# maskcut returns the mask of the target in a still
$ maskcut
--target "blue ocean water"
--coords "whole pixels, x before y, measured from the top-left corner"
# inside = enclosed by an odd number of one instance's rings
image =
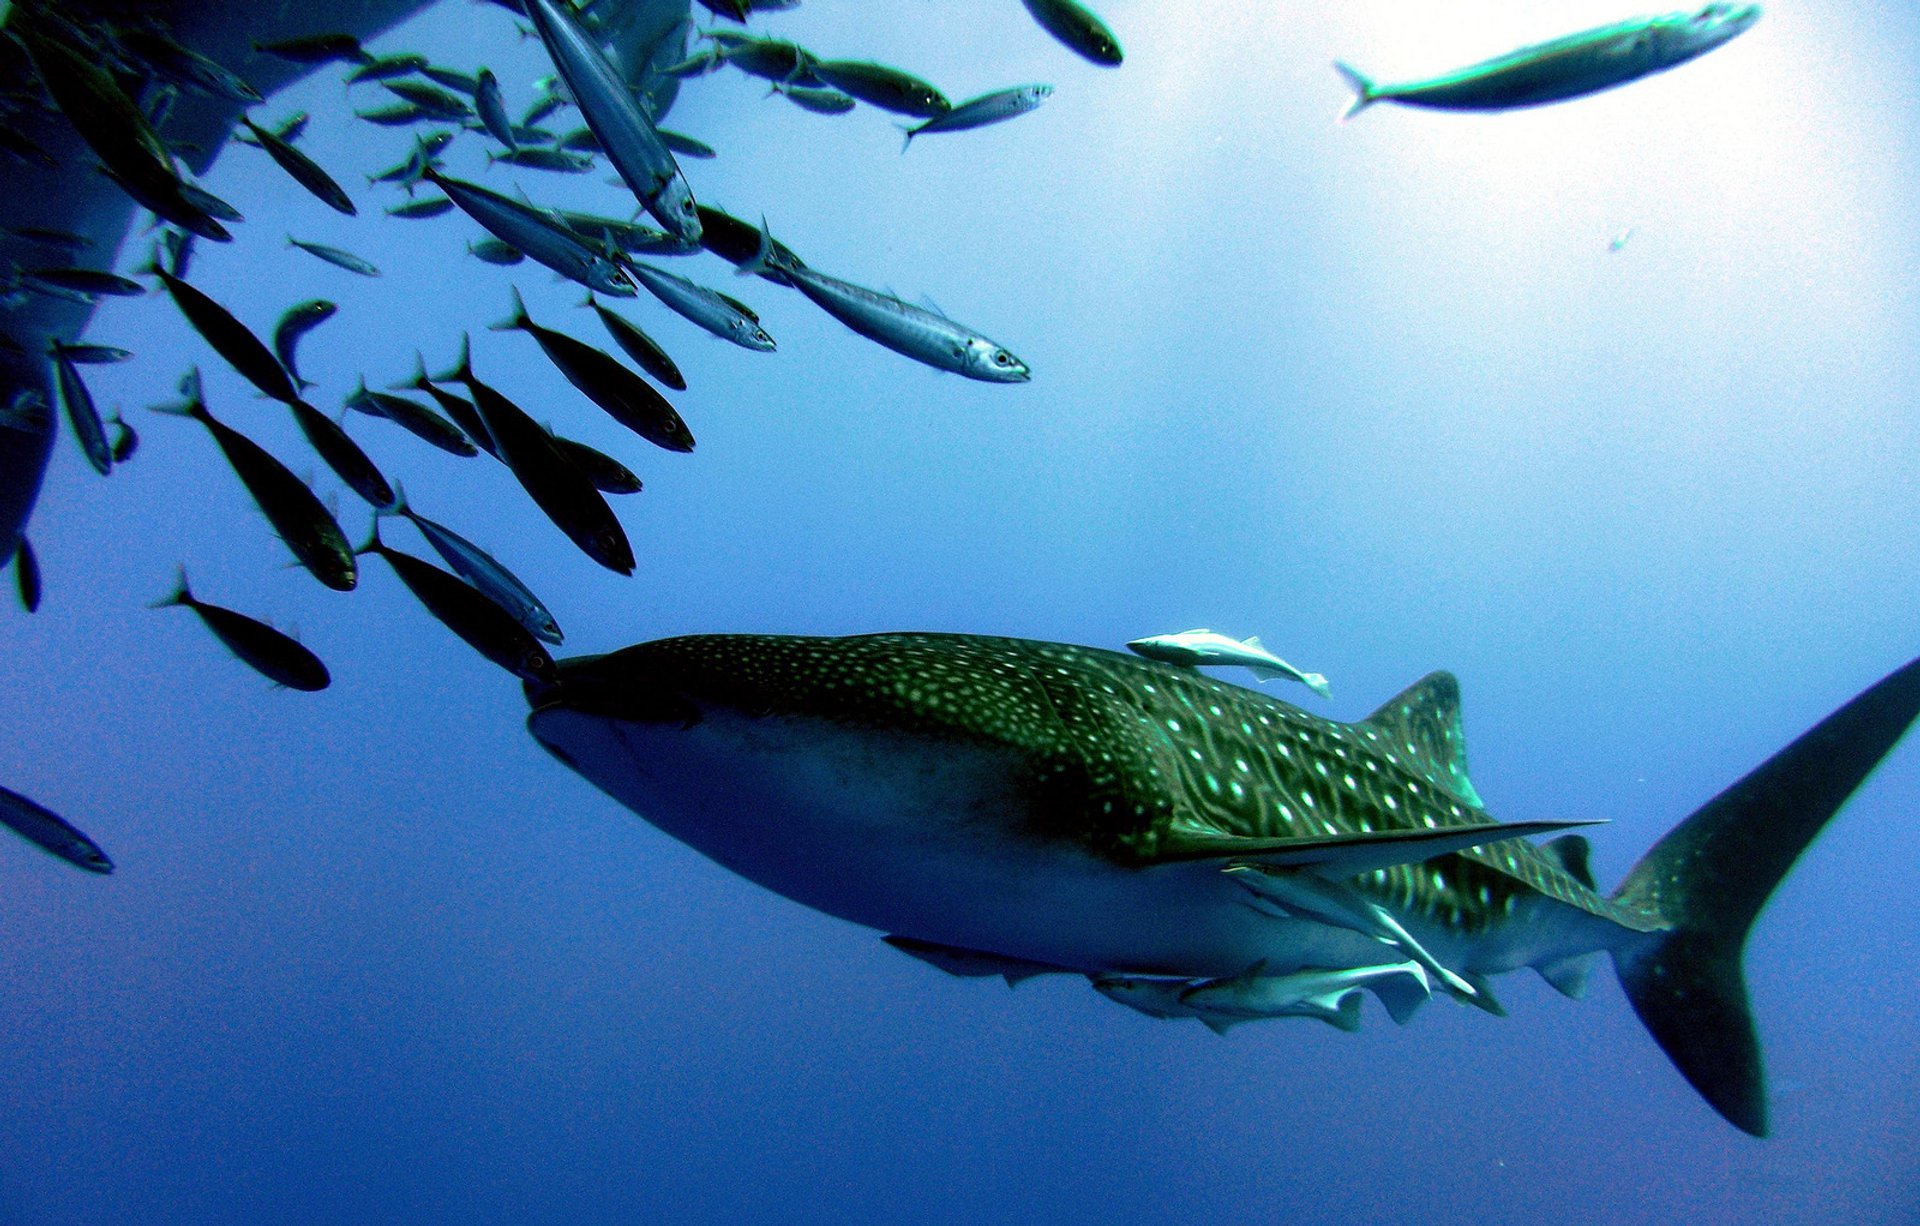
[[[1499,818],[1609,818],[1593,839],[1603,887],[1683,815],[1920,648],[1916,276],[1920,20],[1909,6],[1782,2],[1727,49],[1620,91],[1532,112],[1468,117],[1378,107],[1343,126],[1335,56],[1391,80],[1622,15],[1593,3],[1101,5],[1129,54],[1120,70],[1093,69],[1041,34],[1018,4],[810,4],[762,24],[825,55],[900,63],[961,96],[1034,80],[1057,87],[1040,111],[1000,127],[900,144],[881,114],[808,115],[737,72],[689,82],[669,122],[721,151],[686,168],[700,199],[758,219],[818,268],[937,302],[1032,364],[1031,384],[1001,388],[934,373],[862,340],[797,296],[699,256],[685,271],[750,301],[781,346],[773,356],[728,347],[641,298],[629,310],[682,364],[693,456],[647,450],[579,398],[524,335],[488,332],[518,285],[538,320],[602,342],[575,285],[469,258],[467,219],[389,220],[398,193],[357,179],[403,158],[409,137],[351,119],[375,102],[324,71],[272,99],[266,113],[313,112],[303,147],[349,185],[363,216],[336,217],[249,148],[225,150],[207,183],[249,216],[233,245],[199,249],[192,278],[260,331],[301,297],[342,304],[301,350],[319,404],[447,363],[469,329],[479,373],[567,433],[627,458],[649,488],[619,506],[640,562],[631,580],[585,561],[489,462],[453,460],[369,418],[347,425],[421,510],[493,549],[547,600],[576,654],[689,631],[963,630],[1105,645],[1196,625],[1254,635],[1334,683],[1317,712],[1355,720],[1430,668],[1460,675],[1475,783]],[[551,760],[524,732],[520,686],[433,623],[381,563],[346,597],[293,570],[201,427],[143,412],[197,362],[214,412],[286,457],[307,454],[288,417],[224,368],[161,295],[102,307],[87,336],[140,354],[87,376],[142,431],[143,451],[104,482],[63,439],[31,529],[48,590],[41,613],[0,619],[5,780],[86,828],[120,866],[96,880],[12,840],[0,842],[0,979],[10,1036],[0,1075],[0,1222],[523,1221],[1910,1222],[1920,1210],[1920,1026],[1913,1018],[1916,749],[1898,749],[1797,867],[1752,935],[1747,972],[1773,1082],[1774,1137],[1755,1142],[1717,1118],[1671,1069],[1607,974],[1576,1004],[1524,973],[1500,981],[1506,1020],[1439,1002],[1399,1029],[1373,1007],[1360,1035],[1285,1020],[1216,1035],[1118,1009],[1076,980],[958,981],[732,875],[646,825]],[[181,611],[148,612],[182,561],[201,596],[295,625],[336,677],[318,696],[268,690]],[[444,3],[374,44],[499,73],[517,113],[547,65],[497,7]],[[618,212],[625,195],[600,179],[492,169],[543,203]],[[285,233],[358,251],[385,273],[367,281],[284,248]],[[449,154],[455,173],[482,175],[477,138]]]

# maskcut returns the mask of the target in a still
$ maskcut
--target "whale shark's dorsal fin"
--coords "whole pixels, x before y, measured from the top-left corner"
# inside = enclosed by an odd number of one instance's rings
[[[1411,756],[1413,767],[1426,773],[1432,782],[1480,809],[1484,804],[1468,777],[1458,680],[1449,672],[1438,671],[1426,676],[1378,708],[1360,726],[1390,739],[1390,752]]]

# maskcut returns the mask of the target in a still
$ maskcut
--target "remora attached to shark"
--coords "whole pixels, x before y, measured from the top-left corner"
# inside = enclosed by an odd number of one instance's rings
[[[1326,720],[1267,696],[1160,663],[1090,648],[1034,641],[938,634],[884,634],[846,638],[720,635],[673,638],[561,663],[558,683],[528,685],[531,733],[557,757],[647,820],[734,871],[803,904],[901,938],[901,948],[963,974],[1057,970],[1088,974],[1108,996],[1161,1017],[1196,1017],[1218,1027],[1254,1016],[1313,1016],[1350,1027],[1364,985],[1405,1018],[1428,986],[1498,1013],[1486,977],[1528,966],[1576,996],[1592,954],[1609,953],[1632,1005],[1681,1072],[1727,1120],[1755,1136],[1766,1133],[1765,1082],[1740,964],[1748,928],[1793,861],[1920,714],[1920,659],[1890,674],[1687,818],[1648,852],[1610,896],[1596,892],[1580,835],[1537,846],[1520,838],[1577,823],[1495,823],[1468,781],[1455,679],[1432,673],[1357,724]]]

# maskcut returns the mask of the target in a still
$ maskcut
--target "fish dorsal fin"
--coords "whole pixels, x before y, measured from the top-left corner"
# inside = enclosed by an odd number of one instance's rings
[[[1540,846],[1540,850],[1547,854],[1570,876],[1590,890],[1598,890],[1590,865],[1591,845],[1588,839],[1579,834],[1567,834],[1550,840]]]
[[[1411,756],[1413,767],[1425,773],[1432,782],[1477,807],[1485,808],[1468,775],[1458,681],[1451,673],[1440,671],[1429,674],[1381,706],[1362,724],[1388,738],[1390,751]]]

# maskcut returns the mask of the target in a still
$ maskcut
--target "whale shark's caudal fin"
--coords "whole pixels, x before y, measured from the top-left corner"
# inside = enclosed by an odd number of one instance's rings
[[[1920,715],[1920,660],[1915,660],[1870,687],[1687,818],[1640,859],[1613,897],[1616,902],[1660,915],[1673,926],[1613,955],[1622,984],[1641,1020],[1687,1080],[1725,1119],[1754,1136],[1767,1135],[1767,1107],[1763,1066],[1740,961],[1750,925],[1803,850]]]

